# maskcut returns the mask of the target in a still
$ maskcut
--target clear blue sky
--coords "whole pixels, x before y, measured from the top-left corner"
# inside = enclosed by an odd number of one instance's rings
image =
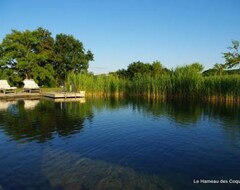
[[[43,0],[39,1],[31,0],[0,0],[0,41],[13,29],[22,30],[28,29],[33,30],[40,26],[52,32],[53,37],[59,33],[71,34],[76,38],[83,42],[86,50],[89,49],[94,53],[95,61],[90,62],[89,70],[95,73],[105,73],[126,67],[131,63],[135,61],[151,62],[156,60],[160,60],[162,64],[169,68],[173,68],[179,65],[189,64],[196,61],[202,63],[206,69],[210,68],[216,63],[223,63],[222,53],[227,51],[227,47],[231,45],[231,39],[240,40],[240,0],[117,0]]]

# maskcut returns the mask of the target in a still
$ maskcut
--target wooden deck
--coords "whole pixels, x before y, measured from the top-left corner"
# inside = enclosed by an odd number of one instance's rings
[[[59,99],[68,98],[81,98],[85,97],[85,92],[78,93],[70,92],[46,92],[48,93],[43,93],[43,96],[45,97],[57,99],[61,98]]]
[[[34,99],[44,97],[46,97],[54,99],[69,99],[84,98],[85,96],[85,92],[83,91],[79,92],[81,93],[67,92],[53,92],[35,93],[20,92],[14,93],[0,93],[0,99],[5,99],[9,100],[22,99],[26,98],[29,99]]]
[[[34,98],[39,98],[43,96],[39,93],[28,93],[22,92],[18,92],[16,93],[9,93],[3,94],[5,93],[0,93],[0,99],[9,99],[7,100],[11,99],[9,100],[21,99],[26,98],[30,99],[32,98],[36,99]]]
[[[85,98],[55,98],[43,97],[43,99],[44,99],[55,102],[76,102],[85,103],[86,102]]]

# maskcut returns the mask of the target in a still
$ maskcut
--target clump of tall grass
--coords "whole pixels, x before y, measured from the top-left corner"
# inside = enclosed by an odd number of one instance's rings
[[[136,95],[152,97],[158,97],[165,96],[167,93],[168,87],[170,84],[170,75],[166,74],[167,75],[152,75],[154,76],[147,74],[139,74],[139,73],[133,77],[133,79],[128,81],[127,84],[127,89],[128,95]]]
[[[181,96],[194,97],[199,96],[202,88],[203,88],[202,83],[203,85],[203,78],[201,74],[201,72],[202,68],[197,64],[193,64],[191,65],[185,65],[187,66],[178,67],[172,72],[171,77],[171,87],[169,93],[168,91],[168,95],[176,95]]]
[[[220,76],[222,75],[218,76],[212,76],[202,77],[204,78],[203,82],[202,95],[208,97],[213,96],[227,98],[231,97],[233,98],[240,97],[240,75],[226,75]]]
[[[127,92],[134,95],[138,95],[152,97],[164,97],[168,96],[173,97],[171,96],[184,97],[195,97],[200,95],[203,87],[203,78],[201,74],[202,68],[200,64],[194,63],[195,64],[179,67],[178,67],[170,73],[160,74],[147,74],[137,73],[133,78],[133,79],[128,81],[128,88]]]
[[[87,94],[92,95],[99,95],[103,96],[114,95],[122,95],[125,90],[125,81],[121,79],[121,81],[117,76],[111,75],[94,75],[86,73],[81,73],[77,74],[73,73],[69,73],[67,77],[66,84],[68,92],[69,91],[74,91],[76,92],[81,90],[86,91]]]

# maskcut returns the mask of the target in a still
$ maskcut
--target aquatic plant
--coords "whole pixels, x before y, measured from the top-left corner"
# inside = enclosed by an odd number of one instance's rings
[[[73,73],[69,73],[67,77],[66,84],[68,92],[69,91],[74,91],[76,92],[81,90],[85,91],[89,95],[99,95],[103,96],[114,95],[119,95],[125,92],[125,81],[124,79],[120,79],[116,76],[112,75],[96,75],[85,73],[81,73],[77,74]]]
[[[95,96],[117,96],[121,95],[132,96],[142,96],[154,98],[162,97],[166,97],[170,98],[174,97],[187,98],[210,98],[235,99],[239,99],[240,95],[240,75],[229,75],[203,76],[200,71],[200,69],[193,65],[178,67],[170,73],[166,73],[161,75],[156,75],[141,73],[137,73],[132,79],[125,78],[121,78],[114,74],[104,75],[96,75],[85,73],[78,73],[80,74],[70,73],[67,77],[66,83],[68,91],[78,91],[82,90],[86,91],[87,95]]]

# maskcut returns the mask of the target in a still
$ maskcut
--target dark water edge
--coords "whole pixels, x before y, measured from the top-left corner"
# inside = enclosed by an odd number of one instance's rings
[[[227,180],[240,178],[240,166],[239,162],[240,154],[240,105],[229,103],[190,101],[132,98],[116,98],[94,99],[86,99],[86,103],[74,102],[53,102],[45,100],[27,100],[13,101],[0,105],[0,184],[3,189],[178,189],[235,189],[240,187],[235,184],[196,184],[196,180]]]

